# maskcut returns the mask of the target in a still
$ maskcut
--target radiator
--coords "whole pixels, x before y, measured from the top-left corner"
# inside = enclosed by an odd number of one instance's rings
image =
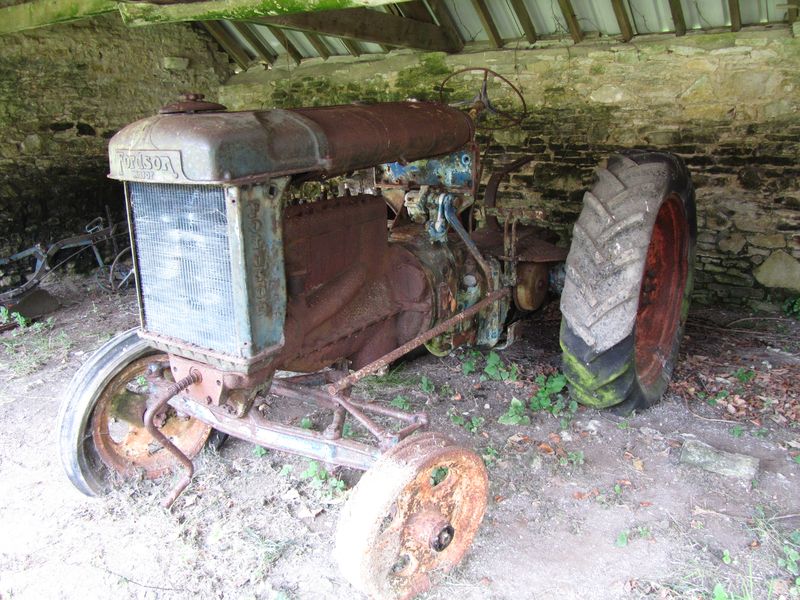
[[[167,336],[204,348],[236,357],[245,341],[236,329],[230,248],[224,191],[222,187],[135,183],[131,182],[129,195],[134,226],[135,244],[145,331]]]

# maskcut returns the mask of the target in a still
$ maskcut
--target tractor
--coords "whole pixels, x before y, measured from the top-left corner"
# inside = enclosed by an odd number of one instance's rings
[[[421,346],[440,356],[464,346],[494,347],[515,320],[541,307],[550,292],[561,293],[563,367],[572,397],[585,405],[627,412],[649,406],[663,395],[672,373],[691,294],[696,226],[693,188],[685,164],[673,154],[631,149],[609,158],[586,194],[568,251],[520,210],[497,205],[500,180],[528,160],[517,160],[481,183],[482,160],[475,129],[493,118],[515,120],[494,103],[485,84],[495,73],[479,68],[480,91],[463,103],[416,101],[234,112],[194,94],[120,130],[109,143],[110,177],[123,182],[136,279],[140,325],[109,340],[75,373],[61,404],[58,427],[63,465],[71,482],[86,495],[102,495],[117,480],[136,477],[158,478],[178,469],[178,480],[163,503],[168,508],[192,480],[193,459],[217,432],[326,463],[365,471],[341,510],[334,551],[344,577],[358,589],[375,598],[412,598],[461,561],[477,532],[487,505],[488,474],[479,455],[428,429],[425,412],[410,413],[350,393],[354,384]],[[329,425],[320,433],[271,419],[267,397],[285,402],[314,401],[331,416]],[[347,423],[356,422],[375,439],[370,445],[342,435]]]

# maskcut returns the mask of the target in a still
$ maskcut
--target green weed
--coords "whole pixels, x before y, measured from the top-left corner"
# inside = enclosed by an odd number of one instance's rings
[[[744,428],[739,425],[738,425],[731,427],[729,430],[729,434],[734,437],[737,438],[743,437],[742,436],[744,432]]]
[[[497,461],[499,457],[499,452],[492,445],[488,445],[484,450],[482,454],[482,458],[487,465],[490,465]]]
[[[749,369],[739,368],[732,374],[739,382],[744,383],[749,383],[756,375],[756,371]]]
[[[584,464],[584,455],[583,451],[575,451],[573,452],[568,452],[566,457],[561,457],[559,460],[559,464],[562,466],[579,466]]]
[[[390,401],[390,405],[401,410],[407,411],[411,409],[411,405],[408,399],[401,395],[397,395]]]
[[[499,417],[498,422],[504,425],[526,425],[530,424],[530,417],[525,414],[525,407],[524,403],[515,397],[512,397],[507,411]]]
[[[483,370],[482,380],[488,380],[508,382],[517,380],[519,375],[518,368],[513,362],[509,367],[505,366],[501,358],[496,352],[492,351],[487,357],[485,366]]]
[[[430,480],[431,485],[435,487],[441,483],[448,476],[449,470],[445,467],[436,467],[431,471]]]
[[[426,376],[422,376],[420,380],[420,387],[423,392],[427,394],[431,394],[435,393],[436,388],[432,381]]]
[[[533,412],[537,412],[541,411],[550,413],[553,416],[561,419],[561,427],[566,428],[578,409],[578,403],[573,400],[568,403],[560,393],[566,386],[566,377],[561,373],[548,376],[541,375],[537,376],[535,380],[539,388],[535,395],[531,397],[529,404],[530,408]]]
[[[453,407],[449,412],[449,417],[452,423],[465,429],[470,433],[477,433],[485,422],[485,418],[478,416],[473,416],[468,418],[458,412]]]
[[[253,454],[257,457],[261,458],[267,455],[269,451],[265,448],[261,446],[255,446],[253,449]]]
[[[312,429],[313,424],[311,419],[308,416],[304,417],[300,420],[300,427],[308,430]]]
[[[800,295],[786,300],[783,305],[783,311],[787,316],[795,318],[800,318]]]

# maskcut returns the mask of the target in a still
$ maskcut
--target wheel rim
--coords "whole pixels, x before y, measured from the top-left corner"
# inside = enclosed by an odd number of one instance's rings
[[[140,474],[147,479],[157,478],[169,472],[175,464],[174,458],[159,445],[144,427],[143,417],[148,401],[147,384],[141,379],[147,375],[149,366],[154,363],[167,362],[167,354],[157,354],[140,358],[130,363],[110,380],[99,395],[92,416],[90,441],[103,463],[110,469],[126,478]],[[158,428],[190,458],[194,458],[202,448],[211,432],[211,427],[197,419],[180,416],[169,406],[163,416],[163,424]],[[165,374],[170,370],[164,369]]]
[[[688,265],[688,228],[683,204],[678,194],[670,194],[661,205],[653,229],[644,268],[636,320],[635,337],[635,356],[636,370],[640,381],[646,385],[652,385],[664,371],[664,367],[672,353],[681,319],[681,308],[687,283]]]
[[[354,582],[359,587],[380,597],[408,599],[430,588],[432,575],[445,573],[459,563],[470,546],[479,526],[486,508],[488,484],[485,468],[480,458],[473,452],[453,445],[449,440],[435,434],[425,434],[410,438],[391,450],[380,461],[385,463],[387,459],[400,468],[404,481],[385,513],[364,517],[377,520],[372,539],[366,540],[364,556],[350,556],[349,560],[364,561],[360,572],[366,574],[368,581]],[[372,494],[378,490],[365,490]]]

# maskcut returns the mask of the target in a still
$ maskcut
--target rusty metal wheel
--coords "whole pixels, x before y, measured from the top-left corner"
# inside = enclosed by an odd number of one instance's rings
[[[470,546],[483,517],[487,503],[488,479],[484,463],[474,452],[458,446],[441,434],[426,433],[408,438],[384,454],[359,482],[342,510],[336,533],[336,556],[343,574],[356,588],[375,598],[396,600],[412,598],[430,588],[435,579],[459,563]]]
[[[84,494],[93,496],[107,492],[110,486],[109,476],[115,474],[125,478],[142,477],[150,479],[160,477],[172,469],[175,460],[145,430],[142,419],[150,395],[148,377],[151,366],[166,362],[166,355],[158,353],[141,340],[134,329],[117,336],[100,348],[74,375],[61,406],[58,421],[58,428],[62,463],[71,482]],[[208,438],[212,428],[198,420],[177,415],[171,407],[161,417],[160,430],[190,457],[196,456]]]
[[[694,191],[686,166],[679,157],[665,153],[634,150],[610,158],[607,168],[598,170],[595,184],[585,197],[583,209],[574,229],[573,241],[566,265],[566,280],[561,300],[563,367],[573,397],[582,403],[599,408],[612,407],[622,413],[648,407],[660,399],[667,387],[673,371],[691,294],[696,235]]]

